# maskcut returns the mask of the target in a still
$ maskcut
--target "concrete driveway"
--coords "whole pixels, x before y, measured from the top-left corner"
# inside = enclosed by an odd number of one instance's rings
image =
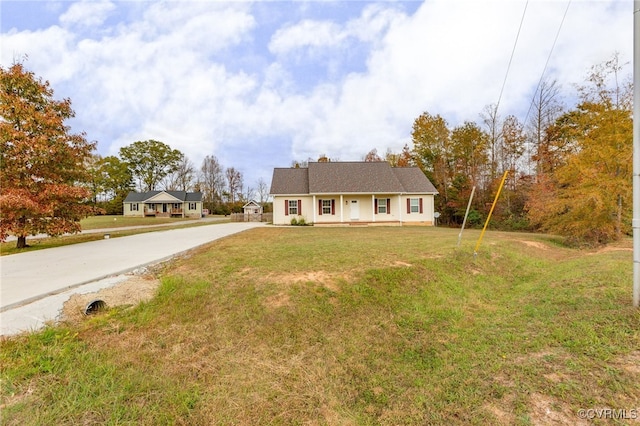
[[[168,259],[180,253],[223,237],[264,225],[265,224],[253,223],[229,223],[153,232],[124,237],[96,241],[0,257],[0,334],[8,334],[20,329],[32,329],[42,324],[44,320],[51,319],[38,313],[47,305],[47,299],[52,296],[68,292],[90,283],[109,281],[114,281],[113,277],[153,263]],[[36,317],[31,321],[27,321],[28,317]]]

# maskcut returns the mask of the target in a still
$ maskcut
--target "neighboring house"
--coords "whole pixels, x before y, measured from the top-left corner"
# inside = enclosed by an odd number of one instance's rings
[[[391,167],[388,162],[310,162],[307,168],[275,168],[270,193],[273,197],[273,224],[278,225],[290,224],[292,219],[304,218],[306,222],[311,222],[317,225],[358,224],[379,225],[400,225],[407,224],[434,225],[434,198],[438,191],[418,167]]]
[[[151,191],[143,193],[130,192],[123,203],[123,212],[124,216],[134,216],[143,217],[147,216],[164,217],[188,217],[201,218],[203,213],[202,204],[202,193],[198,192],[172,191]]]
[[[243,206],[243,212],[245,215],[250,214],[262,214],[263,210],[262,206],[260,204],[253,200],[251,200]]]

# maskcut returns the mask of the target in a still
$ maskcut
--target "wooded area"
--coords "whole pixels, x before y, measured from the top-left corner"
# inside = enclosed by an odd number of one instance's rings
[[[593,66],[585,83],[577,88],[577,104],[568,110],[563,106],[560,89],[555,82],[543,82],[536,94],[527,117],[522,121],[511,114],[502,119],[495,105],[487,106],[481,115],[481,124],[470,122],[451,128],[443,117],[425,112],[414,121],[412,132],[413,148],[405,147],[405,151],[410,150],[411,163],[420,167],[434,183],[440,194],[436,199],[436,209],[441,212],[440,224],[460,226],[473,186],[476,191],[468,221],[472,226],[483,224],[503,172],[508,171],[508,178],[499,203],[492,218],[492,227],[510,230],[537,230],[563,235],[573,244],[600,244],[615,240],[631,232],[632,196],[632,77],[622,75],[623,66],[615,56],[605,63]]]

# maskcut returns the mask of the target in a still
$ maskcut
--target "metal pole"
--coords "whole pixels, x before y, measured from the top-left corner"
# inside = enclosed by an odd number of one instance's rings
[[[634,0],[634,6],[633,10],[634,18],[634,101],[633,124],[633,216],[632,223],[634,248],[633,253],[633,307],[640,307],[640,0]]]
[[[493,203],[488,216],[486,220],[483,228],[474,250],[474,258],[477,254],[477,251],[480,245],[488,224],[490,220],[491,216],[503,187],[508,174],[508,169],[504,174],[497,192]],[[636,1],[640,1],[640,0],[636,0]]]
[[[469,212],[476,188],[476,186],[474,185],[469,199],[465,215],[463,221],[462,227],[458,237],[457,246],[459,247],[461,242],[462,234],[465,227],[466,222]]]

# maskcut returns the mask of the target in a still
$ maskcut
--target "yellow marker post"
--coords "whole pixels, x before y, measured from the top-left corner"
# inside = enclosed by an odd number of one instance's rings
[[[486,220],[478,241],[474,250],[474,256],[477,256],[477,251],[480,245],[485,232],[496,204],[499,196],[506,180],[508,173],[508,169],[504,174],[497,192],[493,203],[488,216]]]

